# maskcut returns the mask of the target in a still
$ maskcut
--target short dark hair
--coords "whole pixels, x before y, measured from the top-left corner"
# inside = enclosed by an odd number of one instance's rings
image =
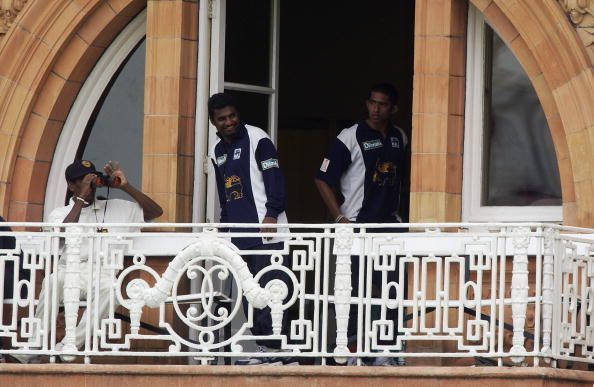
[[[389,83],[385,82],[381,82],[376,84],[371,87],[368,98],[370,98],[372,92],[378,92],[387,95],[394,106],[398,104],[398,93],[396,87]]]
[[[220,109],[227,107],[233,107],[239,111],[235,98],[230,94],[226,93],[222,92],[223,93],[218,93],[214,94],[209,98],[208,105],[208,113],[211,118],[214,116],[214,111]]]

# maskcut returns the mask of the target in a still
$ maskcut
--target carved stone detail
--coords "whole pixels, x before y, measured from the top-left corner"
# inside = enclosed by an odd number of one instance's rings
[[[564,10],[568,15],[572,23],[576,26],[582,28],[590,28],[594,27],[594,0],[558,0]]]
[[[0,0],[0,40],[7,33],[19,13],[24,7],[28,0]]]
[[[578,35],[588,50],[591,57],[592,58],[594,54],[594,0],[558,0],[562,8],[567,14],[569,19],[576,29]]]

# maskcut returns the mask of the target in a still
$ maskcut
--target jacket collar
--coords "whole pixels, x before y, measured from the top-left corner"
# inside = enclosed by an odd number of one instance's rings
[[[247,130],[244,123],[239,123],[237,129],[237,131],[233,139],[231,144],[233,144],[240,140],[242,138],[247,134]],[[217,135],[221,140],[223,144],[226,144],[222,136],[217,131]]]
[[[365,120],[361,120],[358,124],[362,129],[371,133],[378,134],[376,135],[381,136],[380,132],[370,127]],[[391,135],[394,131],[395,127],[393,123],[389,123],[387,131],[387,135]]]

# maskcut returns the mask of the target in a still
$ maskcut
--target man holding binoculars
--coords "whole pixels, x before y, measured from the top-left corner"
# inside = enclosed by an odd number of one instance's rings
[[[89,160],[77,160],[66,168],[65,175],[69,192],[73,194],[67,206],[56,208],[51,212],[48,221],[52,223],[95,223],[99,224],[122,223],[141,223],[161,216],[163,212],[160,206],[150,198],[129,183],[125,174],[116,162],[109,161],[103,168],[104,173],[98,172]],[[46,292],[50,292],[47,299],[52,300],[52,291],[57,291],[58,304],[62,303],[66,264],[65,257],[61,248],[57,271],[44,279],[38,305],[35,311],[35,318],[29,329],[31,336],[29,340],[30,346],[43,347],[44,338],[37,334],[43,324],[44,312],[51,313],[51,307],[45,306]],[[110,292],[115,280],[113,270],[102,269],[100,275],[99,286],[99,297],[93,300],[97,307],[99,321],[106,317],[110,309]],[[89,260],[89,238],[83,238],[80,249],[80,267],[79,286],[82,299],[87,299]],[[102,186],[120,189],[132,197],[136,202],[119,199],[100,199],[95,197],[96,188]],[[89,308],[87,308],[76,328],[74,345],[80,349],[84,344]],[[99,226],[96,231],[117,233],[136,232],[138,228],[126,227],[118,227],[111,230]],[[12,359],[22,363],[38,362],[38,356],[30,355],[13,355]],[[61,342],[56,344],[56,350],[61,350],[67,343]],[[54,276],[57,276],[57,286],[53,288]],[[35,343],[37,337],[41,337],[41,342]],[[114,304],[117,299],[113,297]],[[113,305],[114,310],[118,305]]]
[[[70,205],[56,209],[50,214],[49,221],[68,223],[76,222],[87,223],[128,223],[148,221],[160,216],[162,212],[161,207],[150,198],[130,184],[122,170],[116,162],[109,161],[104,167],[105,174],[96,171],[95,167],[89,160],[80,160],[75,162],[67,167],[65,174],[68,185],[68,190],[73,194]],[[132,197],[137,203],[119,199],[103,200],[95,199],[96,188],[102,186],[120,189]]]

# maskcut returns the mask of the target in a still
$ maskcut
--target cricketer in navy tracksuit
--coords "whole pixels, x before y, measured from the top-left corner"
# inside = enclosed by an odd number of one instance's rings
[[[211,153],[215,171],[219,198],[221,206],[221,223],[261,223],[265,216],[276,218],[278,224],[287,223],[286,209],[286,199],[284,178],[280,168],[276,149],[266,132],[259,128],[242,123],[238,125],[236,134],[230,144],[220,139],[215,145]],[[235,237],[231,240],[239,249],[246,250],[255,249],[279,250],[283,248],[283,238],[244,237],[240,238]],[[269,307],[262,310],[253,308],[253,323],[252,334],[257,335],[272,335],[272,325]],[[246,255],[244,258],[251,273],[255,275],[270,264],[270,255]],[[262,275],[259,284],[264,285],[273,279],[281,279],[290,286],[285,276],[280,276],[278,269]],[[230,232],[258,232],[260,229],[232,228]],[[242,304],[247,317],[249,303],[244,299]],[[274,341],[261,344],[270,347],[279,346]],[[283,262],[285,266],[290,266],[288,261],[289,257],[285,255]],[[278,228],[280,232],[288,230],[285,228]]]
[[[395,223],[400,222],[398,211],[404,174],[407,137],[401,128],[390,125],[384,139],[379,131],[371,129],[366,122],[363,121],[341,131],[331,146],[315,176],[332,187],[340,188],[344,201],[340,207],[341,213],[352,222],[361,223]],[[354,296],[358,295],[359,256],[352,256],[352,271],[351,282]],[[356,335],[357,310],[354,304],[350,312],[348,332],[349,337]],[[372,271],[372,291],[376,297],[381,291],[381,272]],[[396,269],[389,272],[388,281],[397,281],[398,262],[396,259]],[[381,232],[397,232],[402,230],[385,228],[376,231]],[[391,319],[395,320],[396,312],[391,310]]]

